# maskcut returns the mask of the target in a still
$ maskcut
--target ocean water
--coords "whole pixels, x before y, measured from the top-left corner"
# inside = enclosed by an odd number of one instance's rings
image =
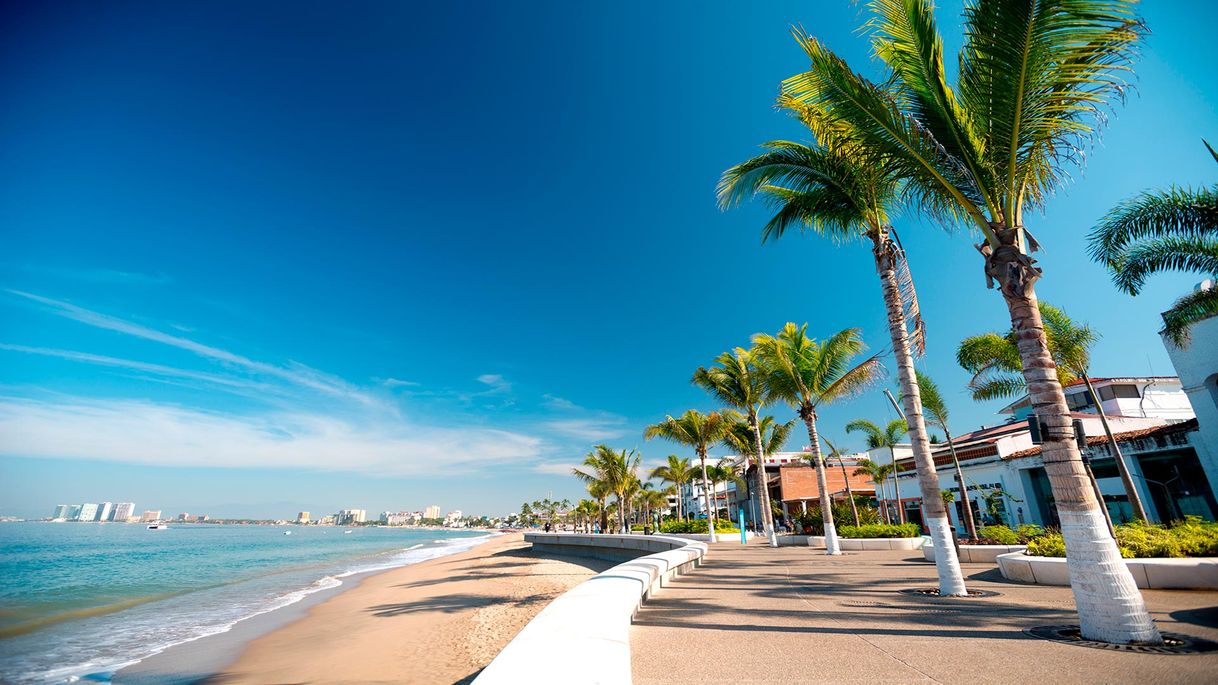
[[[113,672],[174,645],[228,630],[239,621],[300,601],[309,594],[339,585],[352,574],[401,566],[469,549],[487,537],[483,532],[391,528],[359,528],[287,526],[175,525],[164,531],[147,530],[143,524],[29,523],[0,523],[0,683],[25,684],[108,680]]]

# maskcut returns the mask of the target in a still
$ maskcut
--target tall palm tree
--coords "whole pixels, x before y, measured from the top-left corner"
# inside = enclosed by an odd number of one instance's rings
[[[596,483],[616,496],[618,531],[626,532],[625,517],[630,492],[637,482],[637,470],[641,459],[637,452],[624,450],[617,451],[603,444],[597,446],[585,457],[582,467],[572,469],[573,475],[589,485]]]
[[[818,138],[841,139],[858,146],[906,183],[905,193],[920,211],[945,223],[968,222],[984,239],[979,247],[988,284],[999,289],[1016,332],[1032,404],[1045,429],[1044,459],[1062,526],[1082,636],[1110,643],[1162,642],[1115,541],[1109,537],[1100,504],[1089,485],[1036,302],[1035,284],[1043,274],[1032,255],[1040,246],[1027,229],[1025,211],[1041,208],[1067,177],[1068,167],[1084,158],[1083,148],[1105,120],[1105,109],[1125,93],[1131,62],[1145,29],[1132,0],[976,0],[966,5],[956,89],[947,84],[942,41],[934,20],[933,0],[872,0],[868,24],[874,52],[888,69],[882,85],[867,80],[819,41],[799,31],[796,35],[810,62],[810,70],[783,81],[783,94],[806,108]]]
[[[764,463],[766,454],[760,429],[759,411],[771,402],[765,383],[765,375],[756,367],[753,352],[737,347],[734,351],[721,353],[715,360],[715,366],[697,368],[692,381],[723,403],[744,413],[753,432],[754,438],[754,456],[756,468],[756,485],[760,501],[763,525],[771,547],[777,547],[778,543],[772,514]]]
[[[1121,203],[1109,212],[1089,236],[1089,251],[1093,259],[1108,266],[1118,288],[1134,296],[1140,292],[1148,275],[1164,271],[1185,271],[1218,277],[1218,184],[1196,189],[1173,186],[1165,190],[1149,190]],[[1190,328],[1197,322],[1218,314],[1218,287],[1198,290],[1177,300],[1163,316],[1165,326],[1162,332],[1176,347],[1183,348],[1190,343]],[[1218,163],[1218,153],[1206,142],[1210,154]]]
[[[1089,375],[1090,349],[1101,337],[1085,324],[1077,324],[1062,310],[1046,302],[1039,302],[1038,306],[1051,355],[1056,363],[1058,380],[1064,386],[1083,381],[1099,416],[1134,516],[1140,520],[1148,520],[1145,507]],[[969,385],[976,400],[1019,396],[1028,390],[1022,374],[1022,361],[1018,352],[1018,341],[1015,330],[1011,330],[1004,335],[992,332],[970,337],[961,342],[957,355],[960,365],[974,375]],[[1098,494],[1098,484],[1092,487]]]
[[[667,463],[652,470],[649,476],[671,484],[676,488],[677,498],[677,517],[683,519],[683,512],[681,490],[685,484],[694,479],[695,475],[688,458],[683,458],[670,454],[667,458]]]
[[[754,463],[758,463],[756,452],[756,443],[751,423],[746,419],[738,415],[731,422],[723,441],[724,446]],[[773,416],[766,415],[760,418],[759,427],[763,450],[761,461],[783,448],[794,426],[794,420],[779,424]]]
[[[947,404],[934,381],[920,370],[917,374],[921,395],[921,400],[925,416],[928,424],[939,427],[944,432],[956,474],[956,478],[962,501],[963,516],[967,534],[970,539],[976,539],[977,535],[971,502],[948,423],[949,415]]]
[[[726,457],[721,459],[715,464],[708,468],[708,476],[711,482],[712,487],[717,493],[717,488],[719,484],[733,484],[740,488],[746,487],[744,480],[738,473],[736,467],[731,458]]]
[[[718,190],[721,206],[727,207],[756,194],[769,201],[777,210],[762,232],[763,240],[781,237],[788,227],[797,226],[837,241],[862,240],[869,244],[880,279],[888,320],[888,329],[909,424],[910,439],[923,502],[924,519],[935,544],[953,548],[936,563],[942,595],[959,595],[967,593],[951,539],[947,513],[939,495],[938,478],[921,412],[912,357],[924,350],[924,328],[910,270],[903,250],[888,220],[900,199],[901,171],[844,136],[833,136],[818,111],[788,93],[779,102],[802,119],[819,139],[820,144],[812,146],[784,141],[766,143],[767,152],[724,172]]]
[[[710,485],[707,473],[706,460],[709,448],[721,440],[732,418],[731,413],[717,412],[703,414],[695,410],[688,410],[678,418],[667,416],[664,421],[647,427],[644,432],[645,438],[649,440],[655,437],[661,437],[693,448],[700,459],[704,500],[708,521],[710,542],[716,542],[714,515],[710,499]]]
[[[847,497],[850,505],[854,526],[858,527],[860,524],[860,520],[849,477],[844,462],[845,453],[837,448],[833,443],[823,436],[821,436],[821,440],[825,442],[829,449],[828,459],[836,458],[841,469],[846,490]]]
[[[886,523],[892,523],[888,512],[888,508],[881,503],[884,498],[883,482],[895,471],[895,463],[881,464],[870,459],[863,458],[857,464],[853,475],[860,476],[868,476],[877,487],[877,501],[880,502],[881,513]]]
[[[768,376],[767,384],[771,397],[795,407],[806,428],[811,452],[811,461],[816,469],[827,555],[841,555],[835,527],[817,426],[817,410],[821,406],[855,396],[882,376],[883,370],[877,355],[855,363],[866,347],[857,328],[844,329],[820,343],[806,335],[807,325],[786,324],[776,336],[760,334],[753,338],[759,364]]]
[[[864,435],[868,449],[887,448],[893,469],[889,472],[892,476],[894,487],[897,514],[899,523],[904,524],[906,520],[898,481],[899,471],[895,454],[895,446],[899,444],[902,436],[907,432],[906,422],[902,419],[896,419],[881,427],[867,419],[857,419],[847,424],[845,429],[848,434],[858,432]],[[942,500],[937,486],[935,492],[935,499],[942,504]],[[926,507],[926,497],[922,496],[922,506]],[[948,545],[952,544],[949,537]]]

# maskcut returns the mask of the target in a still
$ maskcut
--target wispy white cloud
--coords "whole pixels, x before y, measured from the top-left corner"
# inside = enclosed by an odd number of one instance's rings
[[[355,400],[366,405],[378,404],[376,398],[338,378],[294,362],[283,367],[259,361],[183,337],[166,333],[117,317],[90,310],[70,303],[25,292],[9,289],[9,293],[46,306],[53,314],[91,326],[124,334],[160,343],[188,351],[200,356],[246,369],[251,372],[277,378],[301,387],[339,397]]]
[[[474,471],[492,465],[536,460],[542,453],[542,440],[516,432],[474,427],[449,428],[417,425],[402,421],[350,421],[327,414],[282,412],[255,416],[238,416],[141,401],[102,401],[80,398],[48,401],[0,396],[0,453],[7,456],[87,459],[155,465],[247,468],[288,468],[354,472],[388,476],[425,474],[444,475]]]
[[[379,382],[384,386],[388,388],[417,387],[421,385],[421,384],[417,382],[398,379],[390,377],[391,378],[379,379]]]
[[[477,381],[485,385],[489,386],[490,389],[478,394],[482,395],[495,394],[505,394],[510,392],[512,388],[512,384],[501,375],[497,374],[484,374],[477,377]]]
[[[4,343],[0,343],[0,350],[4,350],[58,358],[85,363],[135,370],[162,376],[191,379],[228,387],[267,391],[271,388],[266,384],[234,377],[195,371],[77,351],[52,348],[34,347]]]
[[[543,404],[546,408],[557,411],[575,411],[583,409],[580,406],[564,398],[548,394],[545,394]]]
[[[569,476],[571,472],[577,465],[565,462],[543,462],[534,465],[532,470],[537,473],[553,475],[560,475]]]
[[[626,433],[626,421],[624,417],[609,415],[602,416],[562,419],[547,421],[542,424],[543,428],[561,436],[584,441],[595,442],[623,437]]]

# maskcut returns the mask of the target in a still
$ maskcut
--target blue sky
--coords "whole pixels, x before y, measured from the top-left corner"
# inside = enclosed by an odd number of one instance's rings
[[[449,3],[437,8],[394,3],[32,3],[4,8],[0,74],[7,96],[0,117],[0,479],[0,514],[45,515],[60,501],[135,500],[138,506],[224,515],[289,516],[299,509],[444,507],[493,514],[546,495],[577,497],[581,490],[565,472],[596,442],[641,449],[649,463],[682,449],[641,439],[642,426],[688,408],[715,408],[688,378],[716,354],[793,319],[820,335],[859,325],[874,350],[886,346],[880,290],[866,249],[795,236],[761,247],[762,206],[719,212],[712,192],[719,173],[773,138],[803,138],[800,127],[772,107],[778,81],[804,67],[788,28],[797,22],[860,66],[869,60],[856,5],[844,1],[808,3]],[[1152,3],[1142,8],[1153,32],[1138,66],[1138,88],[1089,155],[1088,165],[1030,226],[1046,246],[1041,295],[1104,334],[1093,363],[1096,375],[1173,373],[1156,331],[1162,311],[1196,279],[1158,276],[1137,299],[1118,293],[1084,254],[1086,232],[1111,204],[1147,186],[1212,183],[1216,171],[1199,139],[1218,138],[1213,7]],[[970,239],[905,216],[898,219],[922,299],[931,345],[921,364],[949,394],[957,432],[998,421],[998,403],[972,403],[952,354],[962,336],[1008,325],[1001,299],[987,289]],[[854,447],[840,427],[853,417],[892,418],[883,395],[873,393],[822,412],[822,433]],[[959,2],[943,2],[938,13],[951,50],[958,45]]]

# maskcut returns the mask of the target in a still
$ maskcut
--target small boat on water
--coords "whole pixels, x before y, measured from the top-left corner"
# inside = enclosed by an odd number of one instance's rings
[[[349,529],[344,531],[344,534],[351,534],[353,531]]]
[[[286,536],[288,536],[292,535],[292,531],[285,531],[283,534]]]
[[[152,523],[147,526],[147,530],[164,530],[169,529],[168,524],[159,522],[155,522],[157,523]]]

